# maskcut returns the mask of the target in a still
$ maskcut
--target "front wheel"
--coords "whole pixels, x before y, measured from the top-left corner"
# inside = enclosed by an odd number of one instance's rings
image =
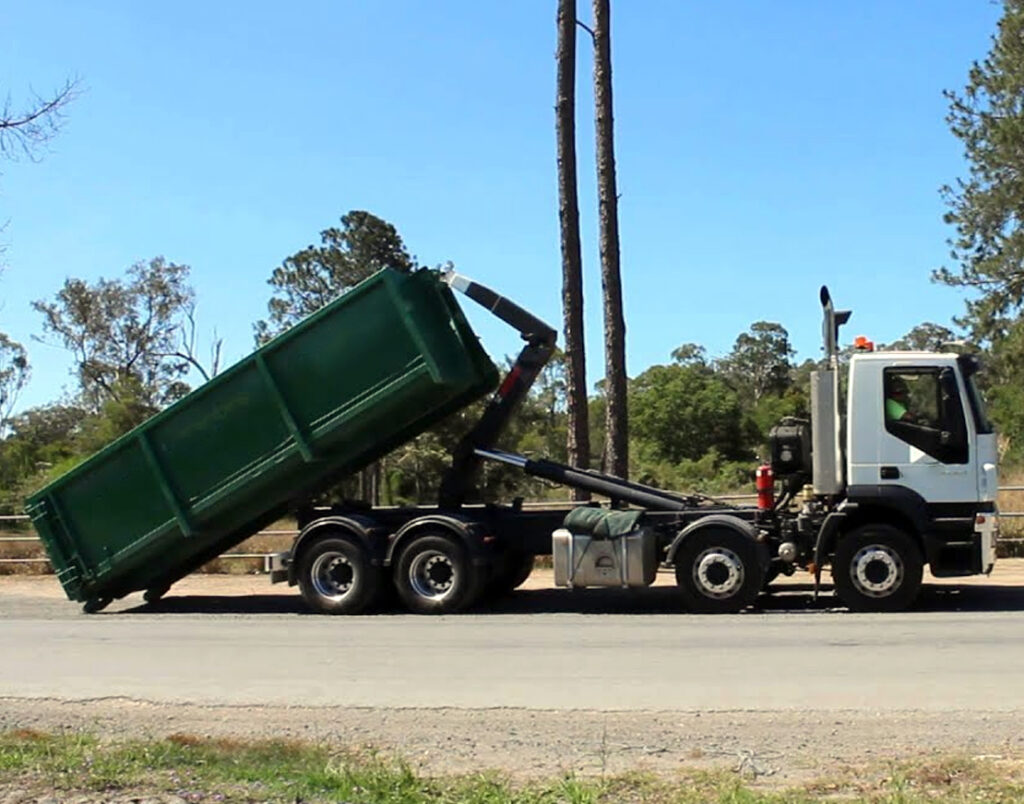
[[[688,537],[676,555],[675,568],[677,583],[688,609],[697,613],[728,613],[740,611],[754,603],[764,584],[764,567],[758,552],[758,545],[749,538],[731,529],[710,527],[696,532]]]
[[[427,534],[416,538],[402,549],[395,564],[394,575],[395,584],[399,597],[410,611],[421,614],[445,614],[459,611],[473,604],[479,595],[482,583],[482,569],[473,566],[463,545],[446,536]]]
[[[303,550],[299,558],[297,577],[302,597],[309,607],[318,612],[329,614],[360,614],[378,601],[384,586],[381,569],[373,565],[365,548],[355,539],[342,534],[318,539]]]
[[[840,538],[832,563],[832,573],[837,596],[852,610],[867,612],[900,611],[912,605],[920,589],[923,571],[923,558],[917,545],[904,531],[887,524],[869,524],[857,528]]]

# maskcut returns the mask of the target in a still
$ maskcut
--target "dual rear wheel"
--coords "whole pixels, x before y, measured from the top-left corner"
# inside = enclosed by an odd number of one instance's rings
[[[402,548],[393,563],[393,572],[390,581],[382,566],[373,562],[367,549],[358,538],[345,534],[334,534],[320,538],[304,547],[298,559],[297,578],[303,600],[315,611],[331,614],[360,614],[380,605],[392,588],[407,609],[419,614],[441,614],[457,612],[473,604],[482,590],[483,572],[472,565],[465,547],[453,538],[441,533],[430,532],[417,536]]]

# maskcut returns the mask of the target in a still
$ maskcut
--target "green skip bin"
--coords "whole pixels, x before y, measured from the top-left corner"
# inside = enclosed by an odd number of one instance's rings
[[[308,497],[342,475],[361,469],[496,387],[499,376],[447,286],[435,271],[421,270],[408,275],[384,269],[28,498],[26,507],[68,597],[96,608],[134,591],[163,589],[286,513],[291,502]]]

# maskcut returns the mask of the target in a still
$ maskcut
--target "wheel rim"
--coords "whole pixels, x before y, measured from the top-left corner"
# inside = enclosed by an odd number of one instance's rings
[[[888,545],[875,544],[861,548],[854,556],[851,563],[851,577],[854,585],[859,592],[869,597],[878,598],[889,596],[902,585],[904,574],[904,566],[901,556]]]
[[[745,574],[743,562],[735,552],[720,546],[707,549],[699,554],[693,565],[693,578],[697,588],[703,595],[715,599],[725,599],[733,596],[743,585]]]
[[[426,550],[416,555],[410,563],[408,571],[408,578],[410,586],[417,596],[434,601],[440,601],[449,597],[454,591],[457,579],[456,568],[450,557],[439,550]]]
[[[316,593],[322,597],[335,601],[343,599],[351,590],[354,586],[356,573],[353,565],[347,556],[339,552],[331,552],[322,553],[314,562],[311,572],[312,583]]]

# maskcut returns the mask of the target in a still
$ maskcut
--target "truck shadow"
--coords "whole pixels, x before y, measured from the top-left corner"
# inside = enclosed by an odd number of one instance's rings
[[[615,614],[653,614],[686,613],[676,588],[669,586],[658,586],[640,590],[588,589],[568,592],[562,589],[520,590],[505,598],[486,605],[477,607],[477,611],[497,614],[552,613]],[[1005,612],[1024,611],[1024,586],[933,585],[925,584],[913,612]],[[823,584],[815,597],[813,584],[788,584],[770,589],[768,593],[762,594],[748,613],[848,612],[846,608],[834,595],[831,584]]]
[[[534,614],[685,614],[678,591],[672,586],[656,586],[643,589],[624,590],[616,589],[538,589],[518,590],[503,598],[478,604],[468,614],[509,615]],[[165,598],[153,604],[143,604],[119,610],[118,614],[217,614],[238,615],[311,614],[298,595],[279,595],[222,596],[204,595],[174,596],[173,592]],[[925,584],[914,610],[918,612],[1003,612],[1024,611],[1024,586],[991,586],[944,584]],[[750,613],[846,612],[845,607],[834,597],[831,585],[823,584],[819,595],[815,597],[812,584],[787,583],[761,595]],[[404,615],[404,611],[396,607],[388,607],[376,615]]]

